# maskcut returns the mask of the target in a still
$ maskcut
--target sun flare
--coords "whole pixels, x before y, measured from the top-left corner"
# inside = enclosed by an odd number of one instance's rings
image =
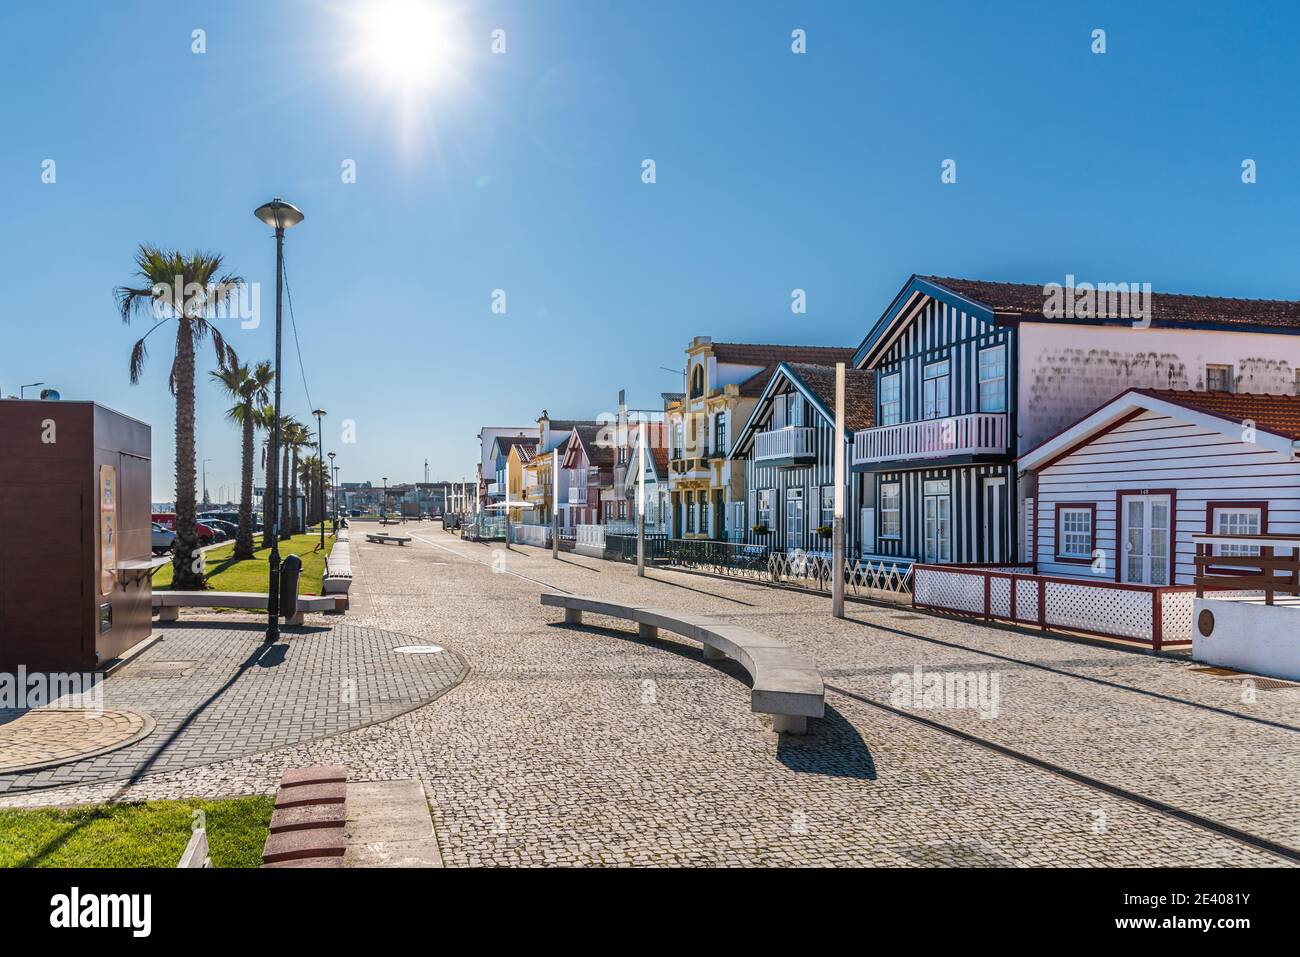
[[[358,56],[361,64],[379,84],[396,92],[418,94],[431,91],[446,82],[454,49],[450,39],[453,27],[447,9],[429,0],[374,0],[356,13],[355,19],[358,30]]]

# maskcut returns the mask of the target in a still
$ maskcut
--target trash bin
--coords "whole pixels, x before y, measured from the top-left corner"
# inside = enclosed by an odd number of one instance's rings
[[[283,559],[280,569],[279,594],[279,608],[281,617],[289,619],[296,613],[298,592],[302,566],[302,559],[297,554],[290,554]]]

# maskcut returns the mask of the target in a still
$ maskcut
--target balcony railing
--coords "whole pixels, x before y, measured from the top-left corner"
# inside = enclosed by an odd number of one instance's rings
[[[765,460],[807,457],[815,456],[813,431],[812,427],[787,427],[781,429],[758,433],[755,438],[754,451],[754,458],[758,463]]]
[[[909,422],[860,431],[854,435],[853,461],[854,465],[896,460],[923,459],[965,454],[1000,454],[1008,452],[1007,417],[1005,413],[972,413],[964,415]]]
[[[584,485],[579,486],[571,486],[568,491],[568,503],[571,505],[584,505],[588,504],[588,487]]]

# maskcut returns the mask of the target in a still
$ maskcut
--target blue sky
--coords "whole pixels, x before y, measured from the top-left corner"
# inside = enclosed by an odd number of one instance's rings
[[[612,408],[620,387],[638,407],[679,386],[683,347],[694,334],[722,340],[856,345],[911,272],[1036,282],[1079,279],[1151,282],[1156,290],[1294,299],[1300,180],[1295,68],[1299,14],[1291,4],[1083,3],[654,2],[560,0],[439,4],[444,26],[428,42],[440,76],[413,111],[359,54],[366,0],[229,0],[219,3],[53,1],[0,11],[0,77],[6,90],[0,139],[1,257],[8,269],[0,390],[43,379],[70,399],[95,399],[153,424],[155,498],[171,498],[173,446],[165,344],[158,343],[141,385],[127,382],[128,349],[148,325],[122,327],[111,301],[139,242],[219,250],[243,277],[274,288],[273,243],[251,210],[276,194],[302,207],[308,219],[288,235],[287,265],[311,400],[329,411],[325,434],[347,480],[418,480],[426,457],[436,478],[473,474],[479,425],[529,424],[544,407],[560,417],[592,417]],[[212,489],[237,482],[238,438],[215,388],[199,385],[199,447]],[[230,343],[248,360],[272,355],[272,323],[251,331],[229,326]],[[304,418],[310,410],[290,336],[286,337],[286,409]],[[807,314],[790,313],[792,289],[807,290]],[[807,54],[790,52],[792,29],[807,30]],[[489,53],[492,30],[506,30],[506,54]],[[956,159],[957,184],[940,183],[940,164]],[[1258,183],[1240,182],[1244,158],[1257,161]],[[506,290],[507,314],[490,312],[493,289]],[[1093,29],[1106,30],[1107,53],[1091,53]],[[356,443],[341,443],[341,420],[356,421]],[[641,182],[643,159],[656,160],[657,183]],[[206,30],[207,53],[192,53],[192,30]],[[53,158],[58,181],[41,183],[42,161]],[[357,182],[341,182],[345,159],[356,160]]]

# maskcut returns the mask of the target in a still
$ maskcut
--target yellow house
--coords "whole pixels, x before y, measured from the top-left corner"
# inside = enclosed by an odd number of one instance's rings
[[[516,442],[511,445],[506,463],[505,477],[506,481],[506,502],[525,501],[525,469],[534,459],[536,445],[523,442]],[[521,522],[521,509],[512,507],[509,511],[509,522]]]

